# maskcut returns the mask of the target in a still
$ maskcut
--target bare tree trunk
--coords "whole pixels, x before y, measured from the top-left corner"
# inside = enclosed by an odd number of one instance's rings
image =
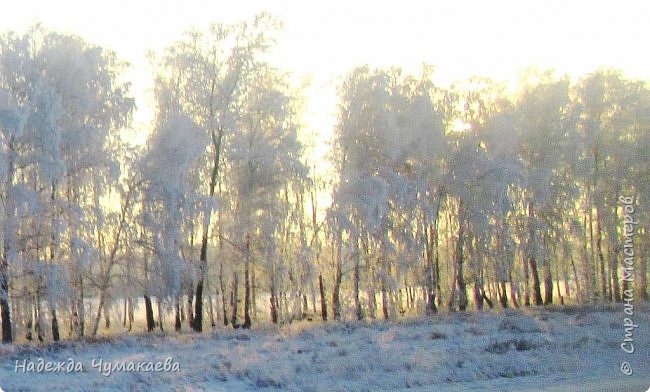
[[[465,236],[465,220],[462,201],[459,202],[458,219],[459,226],[458,239],[456,245],[456,263],[457,268],[456,273],[456,285],[458,292],[458,309],[461,311],[465,311],[467,307],[468,301],[467,302],[466,285],[464,279],[464,273],[463,269],[464,257],[463,253]]]
[[[103,311],[104,317],[105,330],[110,328],[111,321],[110,323],[110,310],[111,306],[110,303],[106,303],[104,307],[104,313]]]
[[[545,292],[544,305],[548,305],[553,303],[553,282],[551,273],[550,258],[547,256],[545,256],[543,265],[544,277],[544,286]],[[546,246],[546,240],[544,240],[544,246]]]
[[[193,330],[197,332],[202,332],[203,326],[203,294],[205,281],[207,274],[207,257],[208,235],[207,231],[209,225],[205,225],[202,237],[202,242],[200,256],[199,279],[197,283],[195,294],[196,299],[195,304],[194,315],[190,319],[190,323]]]
[[[389,316],[388,307],[388,295],[387,290],[385,284],[385,283],[382,279],[381,291],[382,305],[382,309],[384,320],[388,320]]]
[[[600,294],[601,300],[605,300],[611,297],[611,291],[608,291],[607,278],[607,273],[605,267],[605,261],[604,254],[602,248],[602,236],[601,219],[600,208],[596,208],[596,248],[599,265],[600,283]]]
[[[475,280],[474,283],[472,292],[473,296],[474,303],[477,311],[479,311],[483,310],[483,296],[481,291],[479,287],[480,282],[479,284],[478,280]]]
[[[235,328],[239,327],[237,316],[238,310],[238,277],[235,271],[233,274],[233,290],[231,294],[231,306],[232,310],[231,321],[230,319],[231,325]]]
[[[368,305],[368,317],[371,319],[376,319],[376,299],[375,280],[376,280],[373,268],[371,263],[367,262],[365,267],[366,283],[366,289]],[[365,239],[362,243],[365,257],[368,258],[369,254],[369,241],[368,234],[364,233]]]
[[[56,310],[56,304],[48,301],[48,305],[50,309],[51,317],[51,330],[53,338],[53,341],[58,342],[60,339],[60,335],[57,315]],[[55,234],[53,229],[52,231],[51,241],[50,248],[50,263],[53,264],[55,256]],[[51,185],[51,191],[50,200],[53,205],[56,200],[56,183],[54,180]],[[55,215],[53,214],[52,218],[52,222],[53,228],[55,221]]]
[[[158,321],[159,327],[162,332],[164,332],[164,328],[163,323],[164,325],[164,315],[162,309],[162,302],[159,296],[156,301],[157,305]]]
[[[250,309],[251,299],[249,275],[250,261],[250,237],[247,233],[246,238],[246,247],[244,279],[245,287],[244,310],[244,321],[243,328],[248,329],[251,327]]]
[[[174,327],[176,332],[180,331],[182,326],[181,315],[181,307],[180,303],[181,301],[179,297],[177,297],[175,301],[175,320]]]
[[[186,308],[187,317],[188,323],[190,328],[194,329],[193,327],[194,323],[193,302],[193,294],[191,289],[190,289],[187,297]]]
[[[9,343],[13,342],[12,333],[11,314],[9,301],[8,300],[9,296],[8,271],[8,266],[6,260],[6,248],[5,251],[0,262],[0,311],[2,319],[2,343]]]
[[[320,294],[321,310],[321,316],[323,321],[327,321],[328,317],[327,306],[325,290],[323,280],[322,274],[319,274],[319,290]]]
[[[257,320],[257,313],[256,290],[255,267],[250,270],[250,278],[251,284],[250,282],[251,301],[250,299],[251,305],[251,318]]]
[[[591,265],[589,257],[587,231],[589,226],[587,222],[588,218],[586,215],[583,220],[582,240],[583,240],[581,252],[581,260],[583,272],[584,286],[584,290],[583,301],[592,302],[594,294],[594,272]]]
[[[431,315],[437,313],[437,307],[435,302],[436,298],[436,287],[437,283],[436,271],[436,267],[434,263],[434,252],[433,235],[437,236],[437,229],[435,235],[434,232],[433,225],[429,225],[428,229],[425,228],[426,231],[425,236],[425,253],[426,267],[427,291],[427,314]]]
[[[219,281],[220,289],[221,293],[222,311],[223,322],[224,326],[229,326],[229,321],[227,315],[227,297],[225,279],[224,281],[223,260],[219,265],[220,270],[219,275]]]
[[[123,309],[123,327],[126,327],[127,323],[127,318],[128,312],[127,305],[128,301],[127,298],[124,298]]]
[[[279,320],[278,313],[278,299],[276,291],[274,289],[271,291],[270,300],[270,307],[271,319],[273,324],[277,324]]]
[[[530,299],[530,290],[529,283],[530,279],[529,266],[528,257],[527,255],[523,255],[522,266],[523,264],[524,282],[524,306],[528,308],[531,304]]]
[[[154,330],[155,328],[155,324],[152,303],[151,299],[148,295],[144,295],[145,305],[145,311],[147,327],[147,331],[150,332]]]
[[[533,205],[532,201],[528,203],[529,235],[529,241],[530,241],[528,253],[528,261],[530,266],[530,270],[533,280],[533,288],[535,305],[539,306],[543,304],[543,300],[541,295],[541,291],[539,275],[536,257],[537,241],[537,237],[535,227],[535,217]]]
[[[621,293],[618,274],[618,253],[620,249],[620,243],[617,237],[617,228],[619,224],[618,215],[618,205],[615,205],[613,212],[613,221],[609,231],[609,252],[608,252],[610,276],[610,282],[612,290],[612,300],[619,302],[622,301]],[[615,201],[619,199],[618,192],[616,193]]]
[[[363,314],[361,306],[359,289],[360,271],[360,256],[359,237],[356,240],[355,258],[354,271],[354,294],[353,292],[354,299],[355,311],[357,320],[363,320]]]
[[[7,197],[5,203],[5,220],[3,223],[3,229],[5,233],[3,240],[2,254],[0,260],[0,312],[2,319],[2,343],[11,343],[13,340],[11,314],[9,299],[9,278],[8,257],[10,253],[10,249],[7,235],[14,231],[13,225],[14,219],[14,210],[12,197]],[[13,182],[15,169],[13,156],[15,155],[14,144],[14,136],[11,136],[8,145],[10,153],[5,175],[5,180],[8,188]]]
[[[208,295],[208,301],[210,320],[211,326],[213,329],[216,325],[215,321],[214,308],[212,295]]]
[[[589,211],[588,215],[589,219],[589,224],[590,250],[590,267],[591,285],[591,290],[590,296],[595,299],[599,299],[601,293],[596,291],[597,283],[596,276],[598,272],[598,265],[596,261],[595,246],[595,240],[593,224],[593,201],[590,200]]]
[[[31,342],[33,340],[34,312],[33,301],[30,294],[27,293],[27,289],[25,287],[23,293],[26,298],[27,305],[26,306],[27,320],[25,336],[26,340]]]
[[[54,305],[50,303],[51,311],[51,330],[54,343],[60,341],[60,335],[58,321],[56,309]]]
[[[541,291],[540,282],[536,258],[532,255],[529,256],[530,271],[533,279],[533,283],[534,297],[535,305],[539,306],[543,304],[543,300],[541,295]]]
[[[76,310],[77,314],[76,321],[77,332],[79,337],[85,337],[85,309],[84,300],[85,294],[83,277],[79,277],[79,286],[80,288],[79,293],[79,297],[76,302]]]
[[[650,301],[650,296],[648,293],[647,285],[648,257],[648,244],[642,245],[643,247],[641,252],[640,263],[638,269],[638,283],[637,290],[641,293],[640,298],[645,301]],[[640,233],[640,238],[647,238],[647,233],[645,229],[641,228]]]
[[[333,314],[334,320],[340,320],[341,316],[340,301],[340,289],[342,278],[342,272],[340,266],[337,266],[335,273],[335,279],[333,291],[332,305],[333,307]]]
[[[105,303],[106,291],[103,287],[100,291],[100,293],[98,307],[93,324],[93,327],[91,332],[91,336],[96,336],[97,332],[98,332],[99,324],[101,318],[102,310],[104,309]]]
[[[518,286],[513,282],[512,276],[512,272],[510,270],[508,273],[508,277],[511,295],[512,303],[515,308],[519,308],[520,306],[520,301],[521,299],[519,291],[517,289]]]
[[[332,302],[333,306],[333,316],[335,320],[340,320],[341,316],[340,301],[340,288],[342,281],[342,242],[340,229],[337,234],[336,243],[336,264],[335,279],[333,293],[333,298]]]
[[[134,307],[133,300],[134,299],[130,298],[128,300],[128,316],[129,324],[128,329],[129,333],[132,329],[134,320]]]

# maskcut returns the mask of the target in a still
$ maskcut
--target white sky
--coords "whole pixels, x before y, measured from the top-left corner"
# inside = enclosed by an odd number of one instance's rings
[[[277,1],[137,0],[94,1],[86,0],[4,0],[0,6],[0,30],[25,31],[28,26],[40,21],[47,28],[79,34],[89,41],[116,51],[120,57],[134,65],[130,75],[140,110],[135,123],[135,127],[146,127],[151,113],[147,108],[146,92],[150,84],[151,70],[147,69],[146,50],[159,50],[178,38],[182,32],[193,26],[202,27],[213,21],[232,22],[248,18],[260,11],[268,11],[284,20],[285,28],[279,39],[275,60],[284,69],[293,73],[297,80],[307,76],[313,78],[306,119],[312,129],[328,134],[333,122],[336,101],[335,86],[339,77],[355,66],[367,63],[374,66],[400,65],[410,71],[423,62],[436,65],[438,82],[445,83],[475,74],[490,76],[500,80],[513,80],[517,72],[531,65],[554,68],[575,77],[604,65],[621,68],[629,76],[650,80],[650,58],[648,42],[650,35],[650,2],[644,0],[624,1],[518,1],[512,0],[474,1],[424,1],[404,0],[391,2],[336,0],[315,2],[299,1]]]

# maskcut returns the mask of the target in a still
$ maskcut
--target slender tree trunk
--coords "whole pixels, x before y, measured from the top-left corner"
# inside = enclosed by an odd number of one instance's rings
[[[354,298],[355,311],[357,320],[363,320],[363,314],[360,299],[359,285],[360,275],[360,256],[359,237],[356,240],[355,258],[354,271],[354,294],[353,292]]]
[[[508,299],[507,295],[506,282],[501,282],[499,283],[500,287],[499,300],[501,307],[505,309],[508,308]]]
[[[604,254],[602,248],[602,236],[601,219],[600,208],[596,208],[596,250],[599,264],[600,284],[600,296],[603,301],[611,297],[608,291],[607,282],[608,281],[607,274],[605,267],[605,259]]]
[[[103,315],[104,313],[104,321],[105,329],[109,330],[111,322],[110,319],[110,312],[111,304],[109,303],[104,305],[104,310]]]
[[[535,216],[532,202],[530,202],[528,206],[529,229],[530,237],[529,236],[530,246],[528,259],[530,267],[530,272],[533,279],[533,288],[535,305],[539,306],[543,304],[543,300],[541,295],[541,291],[539,275],[536,257],[537,241],[534,225]]]
[[[435,283],[437,295],[437,299],[439,304],[443,302],[442,293],[442,288],[440,274],[440,259],[439,248],[440,250],[439,243],[439,228],[436,216],[436,222],[434,228],[434,273]],[[434,303],[435,306],[435,300]]]
[[[251,318],[255,320],[257,319],[257,314],[256,289],[255,268],[251,268],[250,271],[250,287],[251,297],[250,301],[251,305]]]
[[[590,265],[591,287],[592,291],[591,295],[596,299],[600,299],[601,293],[597,289],[597,281],[596,277],[598,272],[598,265],[596,259],[595,249],[596,249],[595,243],[595,239],[593,223],[593,201],[591,201],[589,213],[589,226],[590,248]]]
[[[341,232],[339,231],[337,235],[336,244],[336,264],[335,279],[333,293],[333,298],[332,302],[333,306],[333,316],[335,320],[340,320],[341,316],[340,301],[340,289],[342,281],[342,245]]]
[[[524,306],[527,307],[531,306],[530,295],[530,289],[529,285],[530,277],[529,268],[528,255],[523,255],[523,261],[522,259],[524,278]]]
[[[155,328],[155,323],[153,310],[152,303],[150,296],[146,295],[144,295],[145,305],[145,311],[147,327],[147,331],[150,332],[154,330]]]
[[[214,310],[213,297],[212,295],[208,295],[208,302],[211,327],[213,328],[216,326],[215,319]]]
[[[238,277],[235,271],[233,274],[233,289],[231,295],[231,307],[232,311],[231,320],[231,325],[235,328],[239,328],[238,318],[237,320],[238,314],[237,316],[238,310]]]
[[[180,298],[177,297],[175,301],[175,320],[174,327],[176,332],[180,331],[182,327],[181,314],[181,307],[180,302],[181,302]]]
[[[219,265],[219,281],[220,289],[221,293],[222,313],[223,322],[224,326],[228,326],[229,322],[227,315],[227,301],[226,284],[224,279],[223,260]]]
[[[133,300],[134,299],[130,298],[128,300],[128,316],[129,324],[128,329],[129,333],[132,329],[134,320],[134,307]]]
[[[105,296],[106,296],[105,292],[106,292],[104,288],[103,287],[100,291],[100,293],[98,307],[93,324],[93,327],[91,332],[91,336],[96,336],[97,334],[101,317],[102,311],[105,305]]]
[[[160,330],[164,333],[164,315],[162,307],[162,302],[159,296],[156,301],[157,307],[158,322]]]
[[[2,343],[10,343],[13,341],[12,334],[12,329],[10,305],[8,299],[9,289],[6,256],[6,250],[0,262],[0,311],[2,319]]]
[[[60,335],[57,315],[56,310],[56,304],[52,302],[47,302],[50,308],[51,318],[51,330],[53,338],[53,341],[58,342],[60,339]],[[52,220],[52,231],[50,249],[50,264],[54,264],[55,254],[55,247],[56,239],[54,230],[55,222],[55,216],[53,213]],[[51,189],[50,200],[53,206],[56,200],[56,183],[54,180],[51,185]]]
[[[483,297],[482,293],[480,289],[478,280],[475,280],[474,283],[472,291],[474,303],[477,311],[479,311],[483,310]]]
[[[5,204],[5,222],[3,222],[3,229],[5,233],[3,240],[2,254],[0,260],[0,312],[2,319],[2,343],[11,343],[13,340],[11,314],[9,299],[9,277],[8,258],[10,251],[8,235],[14,235],[15,230],[14,223],[14,209],[12,197],[7,197]],[[15,155],[14,144],[14,136],[11,136],[8,145],[9,153],[9,159],[6,170],[6,177],[5,179],[7,186],[4,194],[6,197],[8,188],[12,187],[15,169],[13,156]]]
[[[127,317],[128,313],[127,304],[127,298],[124,298],[123,307],[123,327],[126,327],[127,323]]]
[[[588,224],[588,218],[586,215],[583,220],[581,259],[582,266],[583,272],[584,286],[584,290],[583,301],[592,302],[594,299],[594,278],[593,280],[594,273],[590,261],[588,249],[588,240],[587,236]]]
[[[277,294],[275,288],[272,288],[270,298],[270,307],[271,319],[273,324],[277,324],[279,320],[278,313],[278,301]]]
[[[464,264],[464,256],[463,252],[465,239],[465,220],[462,200],[459,202],[458,219],[459,226],[458,239],[456,245],[456,264],[457,268],[456,273],[456,284],[458,296],[458,308],[461,312],[466,310],[468,301],[467,300],[466,285],[464,279],[463,262]]]
[[[544,305],[549,305],[553,303],[553,282],[551,272],[550,258],[545,255],[543,267],[544,275],[544,286],[545,292]],[[544,240],[544,246],[546,246],[546,240]]]
[[[54,343],[60,341],[60,335],[58,321],[56,309],[54,305],[50,304],[51,308],[51,330]]]
[[[316,291],[315,286],[313,280],[310,280],[310,290],[311,308],[311,312],[314,316],[318,313],[317,306]]]
[[[194,322],[193,303],[193,294],[191,288],[187,296],[186,309],[187,318],[189,327],[193,329]]]
[[[382,279],[381,289],[382,309],[384,320],[388,320],[389,316],[388,305],[388,295],[385,283]]]
[[[208,233],[210,225],[211,215],[211,208],[206,214],[204,220],[201,247],[200,258],[199,279],[196,288],[196,298],[194,316],[192,327],[194,331],[201,332],[203,325],[203,294],[204,286],[207,275],[207,261]],[[221,147],[223,138],[224,131],[223,126],[219,126],[217,132],[211,131],[212,140],[214,148],[214,156],[209,187],[209,197],[214,197],[219,175]]]
[[[335,273],[335,279],[333,291],[332,305],[333,307],[333,314],[334,320],[340,320],[341,316],[340,301],[340,288],[342,280],[342,272],[340,266],[337,266]]]
[[[648,292],[647,283],[648,261],[649,255],[647,242],[646,244],[642,244],[641,255],[637,274],[638,278],[637,289],[640,293],[640,298],[645,301],[650,301],[650,296]],[[640,238],[648,238],[646,229],[640,227]]]
[[[250,307],[251,303],[251,291],[249,278],[250,260],[250,237],[247,233],[246,238],[246,247],[244,279],[245,287],[244,310],[244,321],[243,328],[248,329],[251,327]]]
[[[541,291],[540,282],[536,258],[532,255],[529,256],[530,271],[533,279],[534,299],[535,305],[539,306],[543,304],[543,300],[541,295]]]
[[[207,227],[204,227],[204,232],[202,236],[202,242],[200,256],[199,279],[197,283],[195,295],[196,298],[195,303],[194,315],[191,319],[191,327],[196,332],[202,332],[203,326],[203,297],[204,285],[207,274],[207,254],[208,238]]]
[[[321,312],[321,316],[323,321],[327,321],[328,317],[327,306],[325,290],[322,274],[319,274],[319,290],[320,294]]]
[[[366,288],[368,307],[368,318],[372,319],[376,319],[376,308],[377,310],[376,293],[375,284],[376,278],[372,263],[368,262],[365,264]],[[362,241],[363,252],[365,257],[369,260],[369,244],[370,242],[368,233],[364,233],[364,241]]]
[[[519,308],[520,306],[520,301],[521,299],[520,294],[517,289],[518,286],[513,282],[512,276],[512,272],[508,270],[508,277],[511,295],[512,303],[515,308]]]
[[[425,258],[427,264],[426,267],[427,291],[427,314],[431,315],[437,313],[437,307],[435,302],[436,298],[436,288],[437,282],[436,271],[436,267],[434,263],[434,251],[433,236],[438,234],[434,234],[433,225],[429,225],[428,229],[426,229]]]
[[[619,225],[618,214],[618,205],[614,205],[612,226],[609,231],[609,250],[608,254],[609,260],[610,280],[613,296],[612,300],[619,302],[622,301],[618,271],[618,265],[619,261],[618,257],[618,253],[620,249],[619,245],[620,243],[617,237],[618,234],[616,229]],[[616,194],[615,200],[619,200],[618,191]]]
[[[77,300],[77,326],[78,336],[82,338],[85,336],[85,307],[84,303],[85,293],[84,282],[83,277],[79,276],[79,286],[80,288],[79,293],[79,297]]]
[[[557,293],[559,301],[560,301],[560,305],[564,305],[564,298],[562,295],[559,282],[559,274],[556,269],[556,276],[558,276],[558,284],[556,285],[557,289]]]
[[[26,328],[25,339],[31,342],[33,340],[34,318],[34,311],[33,300],[29,294],[28,296],[29,298],[26,306],[28,315]],[[26,290],[23,292],[26,293]]]

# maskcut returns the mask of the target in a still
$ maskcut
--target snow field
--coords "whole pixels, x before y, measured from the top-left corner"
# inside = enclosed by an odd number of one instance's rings
[[[6,391],[245,391],[261,390],[310,391],[481,390],[574,390],[577,385],[591,390],[645,390],[650,385],[649,336],[647,332],[650,321],[647,310],[635,312],[635,322],[641,326],[634,334],[636,352],[628,355],[621,350],[624,313],[616,306],[604,307],[557,308],[517,311],[445,314],[397,322],[303,322],[283,327],[267,326],[250,331],[218,329],[210,335],[179,334],[170,336],[152,335],[129,336],[93,342],[69,342],[41,347],[25,346],[1,346],[0,386]],[[181,372],[116,372],[105,376],[90,364],[100,358],[106,362],[164,361],[168,356],[180,364]],[[84,373],[15,373],[16,360],[48,361],[65,361],[71,358],[84,364]],[[627,378],[618,368],[624,359],[632,365],[635,374]]]

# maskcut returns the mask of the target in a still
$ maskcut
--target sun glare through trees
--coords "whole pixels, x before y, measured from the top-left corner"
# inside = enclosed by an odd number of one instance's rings
[[[91,9],[76,0],[41,4],[32,16],[18,3],[0,21],[0,134],[0,313],[3,346],[16,362],[15,373],[29,373],[29,360],[17,356],[18,345],[33,347],[156,335],[182,347],[184,339],[227,336],[242,342],[269,339],[269,329],[292,338],[281,346],[312,357],[311,371],[325,378],[344,372],[341,390],[432,388],[439,384],[554,374],[551,344],[583,350],[577,357],[603,355],[594,372],[612,367],[638,382],[650,369],[632,356],[647,340],[639,324],[647,322],[650,203],[650,62],[642,50],[650,8],[644,3],[607,4],[525,4],[520,2],[442,4],[408,1],[393,8],[368,2],[265,7],[257,2],[221,7],[196,0],[182,3],[118,2]],[[367,328],[371,349],[427,335],[427,342],[412,348],[419,359],[394,371],[400,376],[383,384],[332,368],[317,368],[317,352],[348,357],[342,335],[365,339],[357,328]],[[252,377],[254,363],[225,366],[203,388],[234,378],[242,382],[229,388],[305,389],[299,374],[278,381],[277,375]],[[472,374],[463,372],[465,360],[444,364],[433,353],[461,336],[482,353],[480,365],[467,356]],[[549,318],[592,329],[593,334],[579,339],[546,323]],[[133,370],[167,366],[164,356]],[[99,373],[131,372],[125,369],[99,366]],[[467,324],[457,337],[449,328],[454,323]],[[510,390],[515,384],[490,384],[489,388]],[[505,362],[503,353],[521,357],[518,363]],[[308,348],[307,332],[322,346]],[[544,365],[534,364],[536,349],[545,359]],[[345,359],[355,368],[368,359]],[[268,355],[246,346],[247,355]],[[324,380],[322,390],[337,389]],[[130,378],[125,389],[139,384]]]

